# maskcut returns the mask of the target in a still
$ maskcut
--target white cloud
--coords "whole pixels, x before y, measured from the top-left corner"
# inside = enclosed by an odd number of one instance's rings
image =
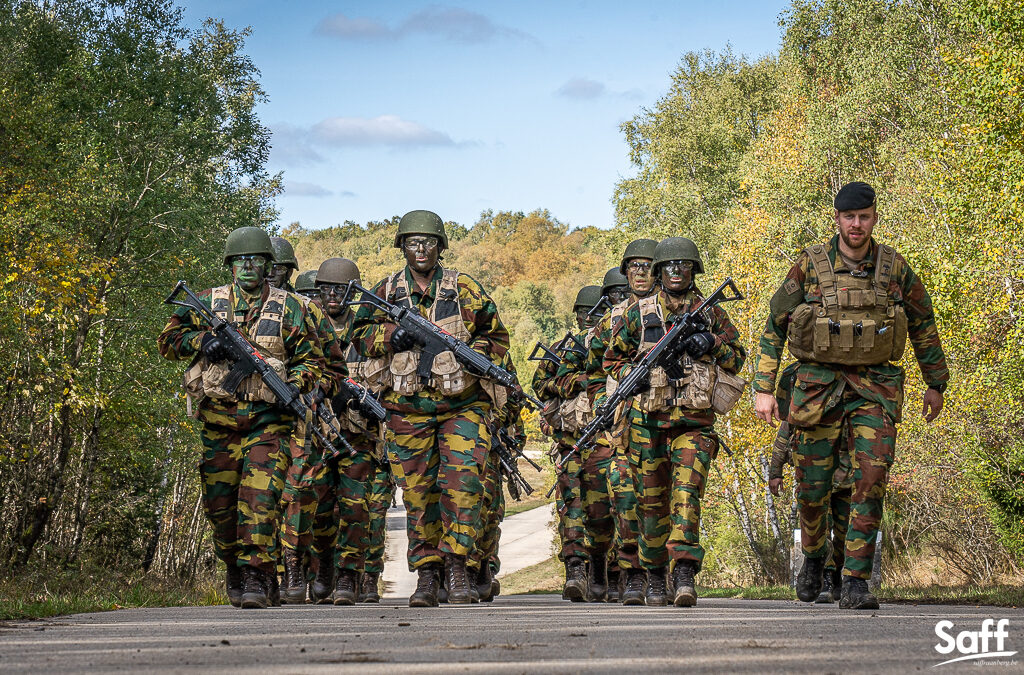
[[[394,33],[385,25],[372,19],[361,17],[352,18],[340,13],[323,18],[314,29],[314,33],[345,39],[380,39],[393,37]]]
[[[606,94],[606,89],[605,85],[597,81],[582,77],[573,77],[563,84],[556,92],[558,95],[574,99],[594,99]]]
[[[432,146],[451,146],[456,145],[448,134],[424,126],[418,123],[404,120],[395,115],[384,115],[373,118],[345,117],[334,117],[325,119],[313,126],[310,133],[312,139],[325,144],[341,146],[388,146],[409,147]]]
[[[425,35],[437,37],[452,42],[466,44],[479,44],[507,37],[537,42],[534,38],[525,32],[495,23],[485,15],[465,9],[440,6],[432,6],[414,13],[398,23],[397,27],[392,28],[377,20],[365,17],[352,17],[339,13],[321,19],[314,29],[315,33],[347,40],[397,40],[415,35]]]
[[[285,181],[284,192],[286,196],[323,197],[332,196],[334,193],[330,190],[319,185],[311,183],[296,181]],[[351,193],[343,193],[343,196],[355,196]]]
[[[307,166],[323,162],[324,158],[313,148],[310,142],[308,131],[291,125],[282,123],[271,126],[271,154],[270,161],[276,166]]]

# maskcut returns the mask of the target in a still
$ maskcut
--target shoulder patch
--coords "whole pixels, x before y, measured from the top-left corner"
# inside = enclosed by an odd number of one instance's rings
[[[804,296],[801,285],[794,279],[787,279],[786,281],[771,298],[770,303],[770,312],[773,317],[777,317],[783,314],[790,312],[803,302]]]

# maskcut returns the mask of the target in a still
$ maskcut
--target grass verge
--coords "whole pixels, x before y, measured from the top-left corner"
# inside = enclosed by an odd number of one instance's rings
[[[0,581],[0,620],[36,619],[59,615],[140,607],[191,606],[225,604],[227,599],[222,590],[222,584],[211,578],[187,582],[177,579],[160,579],[140,574],[128,575],[120,574],[103,569],[42,571],[37,570]]]

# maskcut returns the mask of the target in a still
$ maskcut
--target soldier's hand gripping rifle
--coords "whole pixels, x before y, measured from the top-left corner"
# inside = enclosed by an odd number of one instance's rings
[[[221,387],[230,394],[250,375],[256,374],[273,393],[282,407],[299,419],[304,420],[321,446],[333,453],[337,452],[335,443],[325,435],[312,420],[311,394],[301,394],[298,388],[282,379],[256,348],[238,330],[235,326],[223,320],[208,308],[196,294],[189,288],[184,280],[180,280],[164,302],[191,310],[210,327],[211,331],[227,345],[233,364]],[[340,445],[350,452],[356,452],[339,433],[336,438]],[[187,296],[184,301],[176,299],[182,292]],[[331,414],[334,424],[340,430],[337,419]],[[321,412],[327,406],[316,406]]]
[[[422,316],[417,309],[392,304],[360,285],[356,280],[348,282],[343,302],[348,306],[363,304],[370,305],[385,313],[393,323],[402,328],[422,346],[422,354],[416,374],[422,378],[430,378],[433,357],[446,351],[452,352],[456,360],[471,374],[480,378],[492,380],[508,389],[510,399],[517,402],[527,402],[538,410],[544,405],[537,399],[525,393],[514,375]],[[350,299],[354,290],[360,292],[360,299]]]
[[[613,425],[616,410],[621,403],[644,391],[649,385],[650,372],[654,368],[660,366],[670,370],[676,369],[684,351],[683,342],[691,335],[704,327],[702,316],[703,312],[723,302],[739,300],[744,298],[731,278],[727,278],[720,286],[697,306],[674,323],[660,340],[633,365],[617,386],[615,392],[604,401],[595,412],[595,418],[583,429],[571,452],[562,457],[558,464],[560,468],[569,457],[592,444],[599,433],[608,429]]]

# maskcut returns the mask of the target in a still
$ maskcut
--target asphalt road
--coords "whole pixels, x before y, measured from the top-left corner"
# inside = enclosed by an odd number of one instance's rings
[[[396,600],[345,608],[306,606],[244,611],[229,607],[137,609],[70,616],[35,622],[12,622],[0,625],[0,671],[5,673],[188,672],[201,673],[244,672],[322,673],[576,672],[900,672],[927,670],[949,657],[936,653],[936,622],[947,618],[960,630],[978,630],[983,618],[1010,619],[1006,650],[1024,649],[1024,610],[987,607],[888,605],[877,611],[854,612],[793,602],[701,599],[697,608],[656,608],[567,603],[554,596],[510,596],[490,604],[413,610]],[[1024,672],[1024,652],[1015,656],[945,665],[934,672],[955,672],[988,664],[993,672]]]

